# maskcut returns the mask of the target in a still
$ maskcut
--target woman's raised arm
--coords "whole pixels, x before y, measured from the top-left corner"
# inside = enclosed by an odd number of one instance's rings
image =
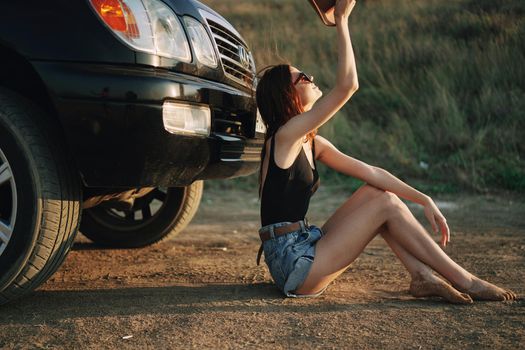
[[[293,143],[312,131],[318,128],[329,120],[350,98],[358,88],[358,80],[355,59],[350,36],[348,24],[349,17],[355,5],[355,0],[337,0],[335,12],[338,46],[338,59],[337,78],[335,86],[327,95],[314,104],[312,108],[286,123],[281,129],[279,138],[283,140],[287,140],[287,143]]]

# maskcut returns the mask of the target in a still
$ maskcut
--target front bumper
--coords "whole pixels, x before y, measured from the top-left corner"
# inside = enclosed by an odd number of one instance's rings
[[[254,100],[250,94],[220,83],[213,82],[191,76],[148,67],[48,62],[32,62],[45,83],[62,124],[69,147],[85,185],[91,187],[185,186],[197,179],[227,178],[251,174],[258,169],[264,135],[255,132],[256,108]],[[167,100],[209,106],[213,123],[209,137],[190,136],[171,134],[164,129],[162,118],[162,103]]]

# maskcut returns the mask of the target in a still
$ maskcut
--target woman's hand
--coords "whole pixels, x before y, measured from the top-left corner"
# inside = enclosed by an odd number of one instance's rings
[[[336,20],[337,23],[340,23],[348,19],[357,1],[353,0],[337,0],[336,3],[334,12],[334,16]]]
[[[425,215],[431,224],[433,230],[436,234],[441,230],[442,237],[441,240],[441,244],[444,248],[449,241],[450,243],[450,231],[445,218],[436,205],[432,199],[429,196],[428,199],[424,205],[424,211]]]

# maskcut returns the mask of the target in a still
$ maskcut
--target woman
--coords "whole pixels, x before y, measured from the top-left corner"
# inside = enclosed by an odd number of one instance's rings
[[[473,299],[484,300],[511,300],[517,298],[514,293],[477,278],[450,259],[430,237],[399,197],[423,205],[425,214],[435,232],[441,231],[443,248],[450,240],[450,233],[445,219],[431,198],[409,186],[384,170],[364,163],[340,152],[326,139],[316,134],[317,129],[331,118],[350,98],[359,86],[347,20],[355,4],[355,0],[337,0],[335,12],[338,44],[337,84],[325,97],[316,102],[323,94],[313,82],[313,78],[288,65],[273,66],[266,70],[259,82],[256,95],[258,107],[267,127],[266,143],[261,155],[262,161],[260,184],[262,226],[259,231],[266,262],[277,286],[288,296],[317,296],[358,257],[368,243],[378,234],[382,236],[412,276],[410,291],[415,297],[440,296],[453,303],[471,303]],[[304,220],[310,198],[319,185],[316,160],[341,173],[358,178],[367,183],[353,194],[327,221],[321,228],[309,224]],[[450,284],[433,274],[433,269],[443,276]]]

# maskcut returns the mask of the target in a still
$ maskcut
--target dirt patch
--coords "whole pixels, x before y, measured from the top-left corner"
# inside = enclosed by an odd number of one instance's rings
[[[30,296],[2,307],[0,311],[0,348],[268,348],[415,348],[518,348],[525,343],[525,305],[522,300],[511,302],[479,302],[465,306],[446,304],[437,299],[415,299],[408,294],[409,276],[382,239],[376,238],[346,272],[318,299],[285,299],[273,285],[265,266],[256,266],[255,258],[258,247],[258,202],[255,194],[235,191],[220,192],[206,190],[199,214],[185,232],[172,241],[142,249],[125,250],[105,249],[96,246],[80,235],[64,264],[50,280]],[[452,240],[446,251],[452,258],[479,276],[511,289],[521,295],[525,295],[525,202],[518,198],[478,196],[440,198],[440,205],[452,228]],[[335,188],[320,188],[313,200],[309,215],[311,222],[321,225],[349,194]],[[413,206],[414,213],[420,217],[421,211]]]

